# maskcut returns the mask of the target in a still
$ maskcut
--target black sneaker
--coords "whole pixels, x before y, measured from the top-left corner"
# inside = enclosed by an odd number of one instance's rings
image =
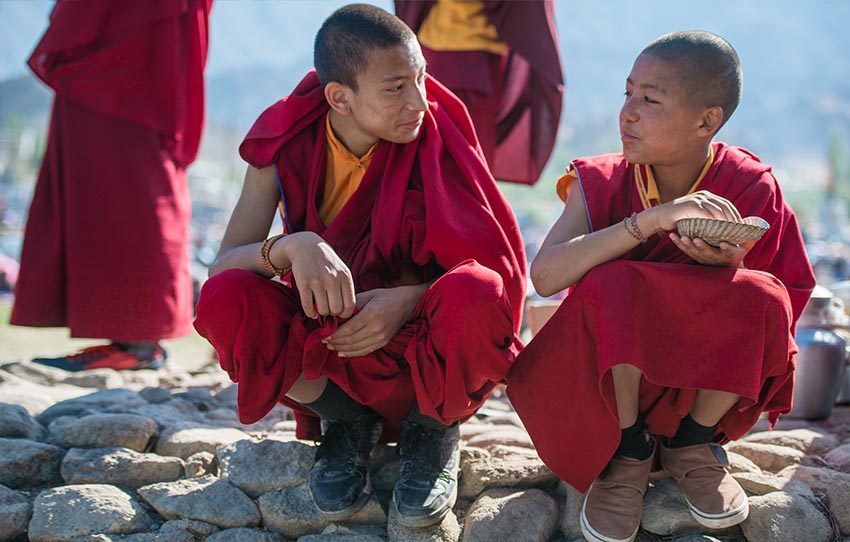
[[[366,504],[371,494],[371,482],[366,462],[382,431],[382,418],[370,410],[352,421],[334,420],[322,420],[325,429],[316,452],[316,459],[310,471],[309,486],[315,504],[324,517],[331,520],[340,520],[350,517]]]
[[[398,446],[401,457],[401,474],[393,492],[393,502],[398,522],[405,527],[424,527],[438,523],[445,517],[454,505],[457,497],[457,477],[460,454],[459,442],[460,438],[459,426],[457,423],[441,429],[431,429],[409,421],[404,421]]]

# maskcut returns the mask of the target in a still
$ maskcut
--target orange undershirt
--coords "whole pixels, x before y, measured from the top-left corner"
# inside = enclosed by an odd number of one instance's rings
[[[496,28],[488,19],[483,2],[476,0],[437,0],[419,29],[417,37],[421,44],[434,51],[485,51],[501,56],[507,52],[507,45],[500,38]]]
[[[372,146],[363,157],[358,157],[349,151],[333,132],[330,121],[330,116],[326,114],[327,167],[323,200],[319,210],[319,215],[325,225],[329,225],[339,213],[349,199],[357,190],[366,172],[373,157],[377,143]]]
[[[641,200],[644,210],[660,204],[660,197],[656,181],[653,174],[651,167],[643,164],[636,164],[634,170],[635,171],[634,178]],[[572,185],[577,179],[577,173],[571,166],[567,173],[560,177],[556,184],[556,191],[558,196],[562,201],[566,201],[567,196]],[[709,155],[699,175],[686,194],[690,194],[694,192],[707,173],[714,159],[714,146],[709,146],[710,151]]]
[[[356,192],[371,162],[378,144],[377,142],[371,147],[363,157],[358,157],[349,151],[333,132],[328,115],[326,117],[327,167],[323,200],[319,210],[320,218],[327,227],[339,213],[352,195]],[[421,268],[412,264],[402,265],[400,275],[396,278],[387,282],[387,287],[420,284],[424,281]]]

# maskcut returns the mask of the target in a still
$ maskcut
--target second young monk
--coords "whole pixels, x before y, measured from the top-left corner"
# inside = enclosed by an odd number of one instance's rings
[[[724,39],[710,33],[696,31],[667,34],[647,46],[637,58],[626,81],[625,99],[619,118],[623,152],[575,160],[556,186],[566,205],[531,266],[532,281],[542,296],[572,287],[560,308],[520,355],[509,377],[508,394],[544,461],[559,476],[585,494],[580,527],[588,542],[630,542],[638,532],[653,455],[659,454],[661,466],[676,480],[696,521],[709,528],[723,528],[742,522],[748,515],[747,495],[724,468],[728,461],[719,442],[744,436],[766,410],[772,421],[791,408],[795,346],[791,334],[815,283],[793,211],[787,206],[771,170],[747,150],[712,141],[739,103],[742,77],[737,53]],[[723,242],[717,247],[677,234],[676,221],[690,216],[736,221],[753,214],[771,224],[763,239],[738,245]]]
[[[316,505],[328,520],[346,519],[366,503],[372,489],[366,460],[380,437],[400,442],[401,474],[392,496],[398,523],[415,528],[439,522],[456,502],[460,422],[472,416],[508,371],[520,347],[517,335],[525,291],[525,258],[516,220],[490,174],[465,108],[459,100],[425,73],[425,62],[413,32],[396,17],[374,6],[353,5],[340,8],[325,21],[315,40],[315,67],[290,95],[270,107],[257,120],[239,150],[249,165],[243,189],[198,304],[196,328],[217,350],[222,366],[238,384],[239,419],[251,424],[265,415],[280,401],[294,409],[299,438],[322,438],[308,482]],[[277,208],[282,211],[286,233],[267,238]]]

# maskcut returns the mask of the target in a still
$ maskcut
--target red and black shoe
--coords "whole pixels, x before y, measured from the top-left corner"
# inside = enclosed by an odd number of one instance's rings
[[[142,355],[128,346],[112,343],[112,344],[90,347],[72,355],[54,358],[34,358],[32,362],[73,372],[101,368],[110,368],[116,370],[127,370],[158,369],[164,366],[168,358],[166,351],[157,344],[149,355]]]

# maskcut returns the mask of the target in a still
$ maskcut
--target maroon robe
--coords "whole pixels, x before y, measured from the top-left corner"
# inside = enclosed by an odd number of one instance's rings
[[[73,337],[107,338],[120,341],[154,341],[190,333],[193,300],[187,252],[190,202],[185,169],[195,158],[199,146],[204,114],[203,70],[206,58],[208,21],[212,0],[184,0],[179,2],[58,1],[50,16],[50,25],[28,62],[33,72],[55,91],[47,146],[28,218],[11,323],[29,326],[68,326]]]
[[[243,158],[255,168],[276,166],[285,202],[287,230],[316,232],[330,244],[351,270],[357,292],[390,286],[412,267],[418,269],[422,283],[438,278],[420,299],[411,320],[385,348],[348,361],[320,343],[337,328],[337,318],[306,318],[296,289],[241,269],[231,269],[214,276],[204,285],[197,309],[196,329],[216,347],[223,368],[238,385],[239,420],[249,424],[263,417],[279,400],[295,409],[298,437],[316,437],[319,433],[318,417],[284,396],[302,372],[309,380],[326,375],[356,400],[385,417],[390,438],[415,403],[421,412],[448,423],[467,418],[484,402],[496,383],[503,380],[521,346],[517,337],[525,292],[525,257],[516,220],[475,147],[475,134],[461,103],[430,76],[425,82],[429,105],[418,139],[405,145],[380,141],[359,188],[327,228],[319,218],[326,173],[326,100],[314,72],[309,73],[290,96],[271,106],[261,115],[239,149]]]
[[[697,389],[726,391],[742,396],[719,422],[717,440],[740,438],[753,426],[762,412],[768,411],[772,421],[791,408],[795,346],[792,332],[814,286],[814,276],[807,258],[795,216],[785,202],[770,168],[742,149],[715,142],[715,160],[698,187],[731,200],[743,216],[760,215],[771,227],[744,259],[745,269],[711,267],[697,264],[675,246],[667,235],[655,235],[619,259],[594,267],[572,289],[562,305],[521,354],[509,375],[508,394],[544,461],[559,476],[583,492],[601,472],[619,444],[620,432],[610,368],[625,362],[636,366],[643,374],[638,405],[654,435],[672,436],[693,404]],[[579,186],[585,197],[591,232],[603,229],[644,208],[634,181],[634,168],[619,153],[574,161]]]
[[[552,0],[526,1],[484,0],[487,16],[509,49],[504,59],[486,51],[433,51],[423,47],[429,72],[461,98],[467,107],[494,177],[499,180],[528,184],[536,183],[553,149],[560,119],[564,89]],[[417,33],[436,0],[395,0],[396,14]]]

